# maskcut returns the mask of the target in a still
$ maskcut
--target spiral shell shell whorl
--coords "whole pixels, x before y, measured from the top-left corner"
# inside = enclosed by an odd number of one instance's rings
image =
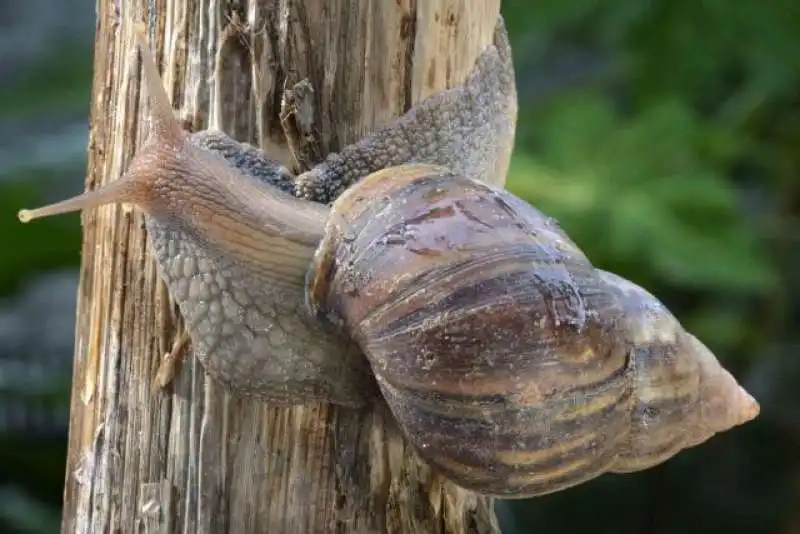
[[[510,193],[430,165],[408,165],[372,173],[337,199],[308,277],[308,304],[313,311],[346,329],[369,358],[385,399],[404,432],[424,457],[455,483],[480,492],[508,497],[521,497],[552,492],[589,479],[609,470],[628,431],[632,402],[627,352],[613,341],[614,327],[622,313],[587,259],[553,221]]]
[[[452,481],[468,489],[509,499],[556,492],[609,472],[635,471],[653,466],[717,433],[755,417],[759,407],[699,341],[689,334],[657,299],[631,282],[596,269],[554,221],[507,191],[458,175],[442,167],[418,164],[391,168],[369,175],[336,200],[307,277],[307,302],[312,313],[345,329],[369,359],[382,393],[402,430],[421,455]]]
[[[620,450],[618,459],[611,472],[629,472],[642,470],[664,462],[682,450],[700,444],[714,435],[751,420],[757,416],[760,409],[758,403],[744,390],[704,344],[683,328],[677,320],[661,302],[641,287],[614,274],[599,270],[598,274],[608,283],[609,291],[619,299],[625,312],[625,319],[620,325],[620,341],[627,344],[632,355],[631,373],[633,377],[634,399],[631,415],[630,435]]]

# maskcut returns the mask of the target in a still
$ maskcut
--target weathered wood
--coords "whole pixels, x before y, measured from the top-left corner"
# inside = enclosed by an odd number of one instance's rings
[[[136,532],[233,533],[457,533],[498,531],[490,500],[459,489],[436,476],[403,441],[382,403],[360,412],[322,405],[284,409],[232,398],[207,378],[194,358],[188,358],[166,392],[152,389],[156,369],[178,333],[180,322],[149,252],[140,212],[109,206],[83,214],[84,234],[62,532],[74,533]],[[297,115],[283,117],[317,139],[298,139],[298,158],[317,157],[355,140],[424,97],[463,80],[479,51],[491,42],[500,0],[395,0],[284,0],[280,1],[160,0],[151,3],[98,0],[87,189],[119,177],[142,134],[138,62],[133,61],[132,23],[147,20],[174,106],[188,124],[216,127],[243,141],[259,145],[286,162],[292,162],[279,116],[283,91],[306,78],[315,92],[301,97]]]

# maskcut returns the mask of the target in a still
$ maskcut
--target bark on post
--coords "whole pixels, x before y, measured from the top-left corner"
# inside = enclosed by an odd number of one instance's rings
[[[404,442],[382,405],[360,412],[321,405],[284,409],[232,398],[205,377],[201,366],[189,356],[168,390],[153,392],[153,379],[163,354],[168,351],[181,324],[149,253],[140,213],[122,208],[106,207],[83,214],[84,236],[62,532],[306,533],[435,533],[498,532],[491,501],[462,490],[438,478]],[[297,160],[304,165],[355,140],[429,94],[462,81],[480,50],[491,42],[500,0],[398,0],[394,2],[363,0],[284,0],[280,1],[160,0],[125,2],[98,0],[87,188],[118,178],[135,149],[141,131],[138,63],[133,62],[132,23],[147,20],[174,106],[192,127],[217,127],[239,140],[259,145],[292,164],[283,127],[293,132]],[[291,114],[280,117],[283,90],[307,79],[314,91],[309,97],[298,85]]]

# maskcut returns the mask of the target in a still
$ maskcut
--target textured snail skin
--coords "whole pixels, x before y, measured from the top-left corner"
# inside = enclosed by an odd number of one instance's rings
[[[350,186],[369,174],[389,167],[409,163],[430,163],[444,166],[462,175],[500,186],[504,185],[514,142],[517,113],[517,97],[511,51],[504,23],[500,16],[493,35],[493,46],[486,48],[477,58],[464,83],[434,94],[422,101],[402,116],[336,153],[329,154],[324,161],[296,178],[296,195],[307,200],[327,204],[337,198]]]
[[[319,164],[319,169],[296,178],[260,150],[238,143],[220,132],[206,131],[189,135],[176,119],[142,29],[135,37],[142,61],[142,82],[148,91],[150,132],[146,144],[138,149],[123,177],[95,190],[38,210],[23,210],[19,217],[24,220],[112,203],[131,203],[143,212],[150,242],[159,267],[159,272],[183,317],[193,352],[211,377],[239,397],[254,397],[277,404],[304,404],[323,401],[346,406],[365,406],[380,397],[367,360],[352,340],[305,314],[303,277],[323,235],[329,197],[385,162],[400,163],[419,160],[448,164],[456,157],[473,166],[472,174],[485,180],[504,179],[513,142],[517,108],[513,69],[504,23],[499,17],[492,44],[483,50],[464,83],[428,97],[404,114]],[[475,154],[461,159],[463,150],[475,150]]]
[[[182,145],[187,152],[178,169],[187,176],[195,175],[193,150],[196,146],[223,158],[237,174],[232,189],[222,189],[206,194],[195,185],[192,200],[199,205],[214,204],[209,213],[232,213],[240,205],[230,199],[239,184],[252,178],[260,192],[298,210],[314,207],[320,216],[318,228],[278,249],[266,242],[270,231],[287,236],[293,228],[290,218],[269,224],[270,213],[261,208],[261,228],[258,219],[249,224],[245,216],[252,211],[241,207],[239,218],[250,228],[236,228],[214,243],[195,223],[186,224],[186,217],[175,216],[175,208],[148,211],[147,223],[148,235],[163,277],[184,318],[194,352],[209,374],[237,395],[256,397],[273,403],[300,404],[318,401],[358,407],[375,401],[379,394],[369,367],[360,349],[348,338],[307,316],[303,307],[303,277],[324,228],[326,194],[338,194],[347,183],[358,180],[383,160],[400,163],[416,158],[449,162],[455,146],[480,146],[475,172],[486,179],[500,167],[504,177],[513,141],[516,112],[516,90],[505,28],[501,18],[494,35],[498,45],[487,47],[479,57],[464,84],[430,96],[408,112],[339,154],[332,154],[301,181],[259,150],[243,146],[221,133],[205,131],[187,136],[192,146]],[[174,165],[174,154],[162,151],[149,170],[164,174]],[[183,189],[182,180],[165,175],[159,182]],[[282,269],[294,279],[289,284],[276,278],[276,269]],[[232,244],[244,241],[252,251],[233,250]],[[286,263],[291,248],[291,256],[298,258],[297,268]],[[430,122],[447,116],[451,124]]]
[[[344,328],[368,356],[381,390],[400,425],[422,455],[442,473],[467,489],[504,497],[529,497],[565,489],[607,472],[640,470],[662,462],[682,449],[756,416],[757,406],[705,348],[689,335],[656,299],[637,286],[614,275],[596,270],[554,221],[506,191],[434,166],[412,165],[375,172],[338,198],[308,276],[308,305],[316,315]]]
[[[303,308],[303,277],[322,234],[328,210],[323,205],[347,186],[387,162],[402,163],[419,159],[448,164],[466,149],[475,152],[469,157],[457,157],[479,179],[506,175],[516,120],[516,96],[513,71],[504,23],[500,18],[495,33],[496,46],[488,46],[478,58],[465,83],[427,97],[407,113],[336,154],[332,154],[311,171],[294,179],[288,171],[254,147],[245,147],[221,133],[206,131],[187,136],[181,166],[175,166],[175,153],[160,151],[142,174],[162,175],[158,183],[183,189],[182,180],[168,174],[171,169],[190,177],[197,175],[195,146],[222,157],[238,175],[230,181],[234,189],[221,189],[206,194],[195,184],[192,199],[199,206],[212,205],[208,213],[232,213],[238,207],[247,228],[238,228],[214,242],[192,222],[176,214],[174,205],[165,210],[150,210],[146,219],[148,234],[163,277],[186,322],[195,354],[210,374],[237,395],[257,397],[274,403],[293,404],[322,401],[348,406],[363,406],[378,397],[377,387],[363,354],[350,339],[310,318]],[[288,255],[266,243],[270,225],[280,234],[290,233],[291,219],[269,223],[270,213],[261,209],[262,235],[253,235],[248,246],[260,254],[232,250],[231,245],[258,227],[259,219],[246,223],[248,210],[227,196],[249,179],[257,185],[258,193],[276,197],[281,204],[320,213],[318,228],[285,248],[296,248],[292,255],[302,259],[296,268],[282,264]],[[293,283],[278,283],[275,270],[280,268],[293,275]]]
[[[377,393],[373,378],[358,347],[344,336],[314,321],[304,313],[302,295],[302,271],[297,270],[296,283],[278,279],[274,270],[261,270],[267,259],[259,255],[225,253],[231,243],[240,242],[258,248],[258,236],[252,244],[243,239],[240,231],[234,228],[225,244],[211,242],[195,225],[171,214],[153,210],[145,220],[149,239],[163,279],[178,306],[192,340],[194,353],[218,383],[242,397],[255,397],[276,404],[297,404],[301,402],[334,401],[343,406],[360,406],[372,401]],[[203,131],[188,136],[192,145],[222,157],[234,168],[246,172],[237,180],[254,179],[258,184],[276,189],[274,194],[287,193],[283,200],[292,200],[293,183],[287,170],[257,149],[245,147],[221,132]],[[226,200],[209,209],[211,213],[222,214],[230,210],[230,203]],[[205,206],[214,202],[215,195],[195,195],[195,202]],[[301,265],[306,265],[320,235],[314,235]],[[279,261],[284,257],[277,250],[271,255]]]
[[[174,154],[163,150],[146,169],[163,175],[158,183],[184,189],[181,180],[167,174],[171,167],[190,177],[196,175],[194,147],[201,148],[225,159],[238,176],[230,181],[235,189],[213,191],[206,195],[196,184],[192,192],[194,204],[211,206],[209,213],[233,213],[239,205],[240,220],[249,228],[236,228],[215,242],[195,224],[176,214],[173,205],[166,210],[150,210],[146,219],[148,235],[163,277],[184,318],[196,356],[215,380],[240,396],[256,397],[273,403],[298,404],[319,401],[359,407],[374,401],[380,394],[365,357],[352,340],[308,316],[303,307],[303,278],[317,243],[322,239],[327,208],[320,205],[385,161],[401,163],[419,158],[439,163],[450,162],[457,147],[474,149],[474,156],[460,159],[474,166],[474,175],[486,179],[507,168],[516,120],[516,91],[505,28],[501,18],[495,32],[496,46],[487,47],[478,58],[465,83],[428,97],[407,113],[337,154],[332,154],[310,172],[296,179],[261,151],[240,144],[221,133],[205,131],[189,135],[181,167],[174,167]],[[230,199],[229,193],[236,193],[237,185],[248,180],[255,182],[259,193],[278,198],[281,204],[321,213],[318,228],[283,248],[296,248],[290,254],[298,258],[297,268],[286,264],[287,254],[266,242],[269,230],[285,235],[293,228],[290,218],[270,224],[268,210],[260,209],[260,218],[248,224],[246,216],[250,211]],[[259,253],[231,249],[253,230],[259,233],[246,240],[248,246]],[[275,277],[280,267],[294,278],[288,285]]]

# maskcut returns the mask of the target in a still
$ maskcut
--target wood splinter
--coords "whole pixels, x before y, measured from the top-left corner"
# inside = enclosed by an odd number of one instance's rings
[[[169,352],[165,353],[156,372],[153,383],[153,391],[156,392],[165,389],[174,379],[177,374],[180,367],[188,352],[183,350],[186,345],[190,340],[190,336],[186,330],[182,330],[175,339]]]

